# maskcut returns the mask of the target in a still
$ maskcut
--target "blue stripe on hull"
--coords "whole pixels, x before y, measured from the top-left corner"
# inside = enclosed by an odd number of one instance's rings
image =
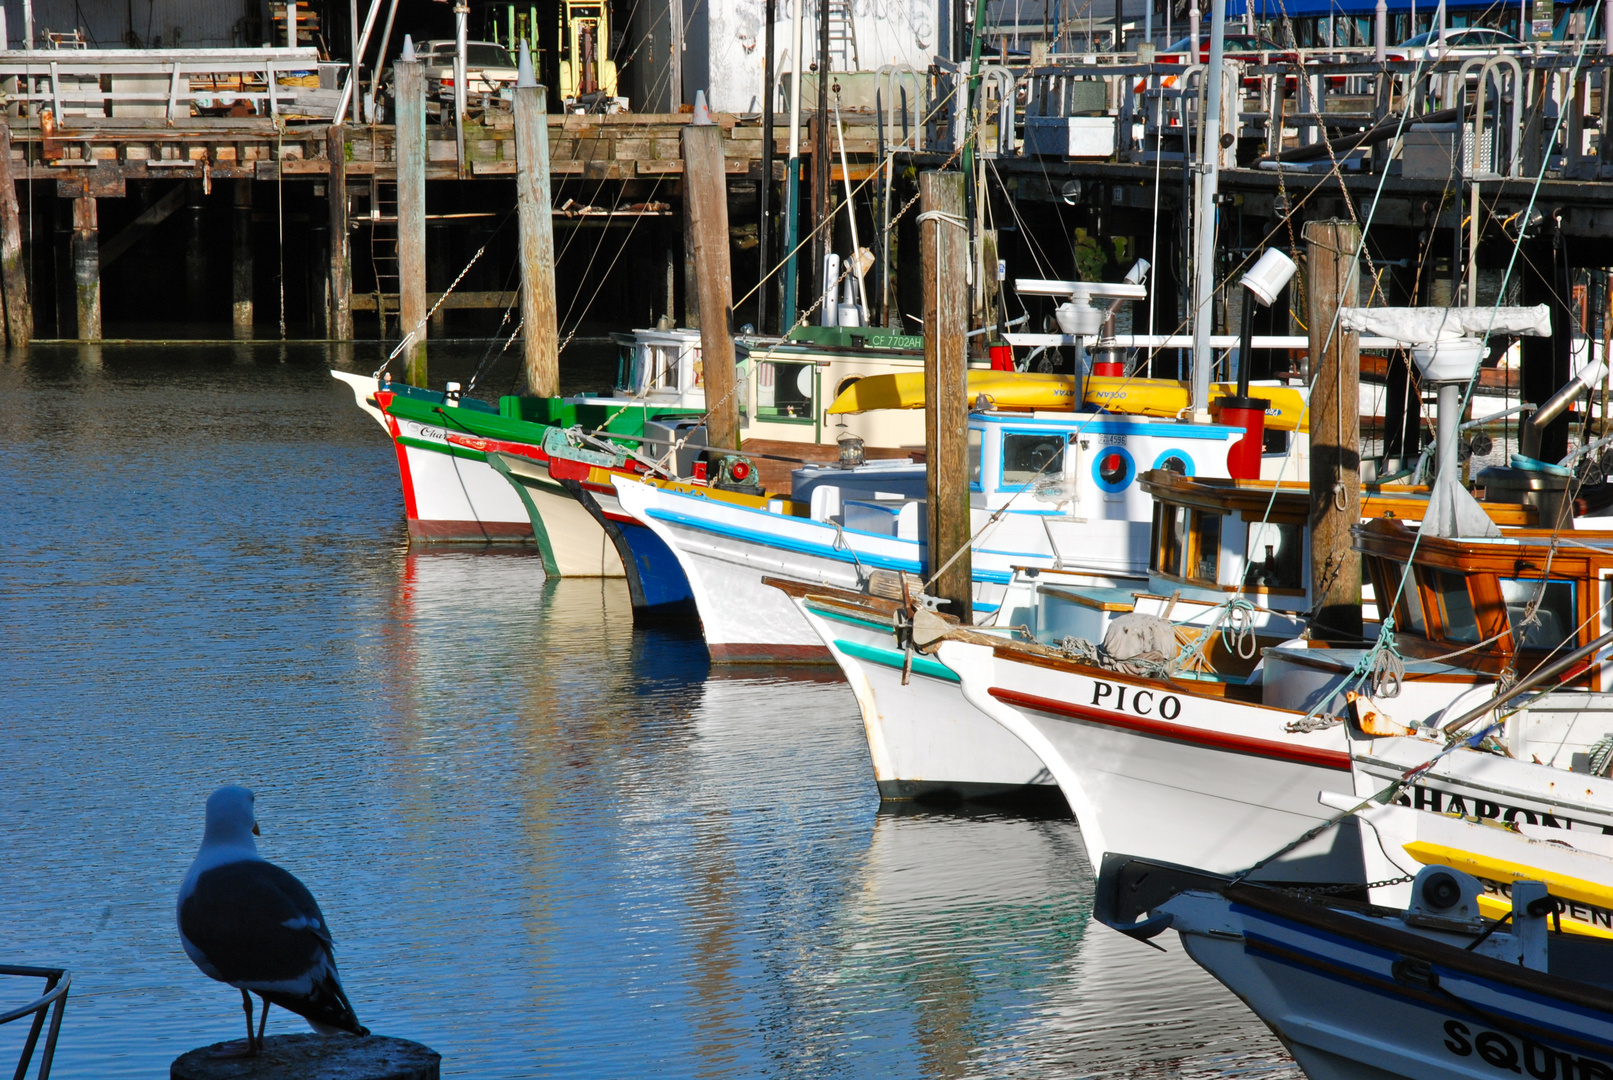
[[[651,610],[672,607],[692,607],[694,600],[688,580],[671,549],[650,529],[636,522],[629,523],[617,521],[616,525],[631,552],[631,559],[637,571],[644,607]]]

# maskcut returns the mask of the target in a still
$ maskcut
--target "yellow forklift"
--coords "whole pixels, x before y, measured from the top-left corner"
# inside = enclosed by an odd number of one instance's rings
[[[626,108],[626,102],[618,97],[617,64],[611,59],[610,0],[558,0],[553,7],[553,22],[543,18],[548,12],[533,4],[497,3],[482,7],[486,38],[517,52],[521,39],[535,44],[535,60],[541,80],[559,89],[558,102],[565,111],[615,112]]]

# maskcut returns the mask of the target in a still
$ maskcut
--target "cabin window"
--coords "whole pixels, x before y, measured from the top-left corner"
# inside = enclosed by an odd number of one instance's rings
[[[1416,576],[1412,575],[1404,583],[1401,601],[1401,618],[1406,629],[1416,634],[1426,636],[1426,623],[1423,610],[1421,594]]]
[[[1155,502],[1153,529],[1153,569],[1162,574],[1181,577],[1187,529],[1187,507],[1165,502]]]
[[[979,428],[970,427],[967,431],[967,450],[970,488],[974,490],[982,490],[982,459],[983,433]]]
[[[765,361],[758,365],[757,410],[759,419],[790,419],[810,421],[814,416],[813,400],[814,364],[808,363]]]
[[[1192,515],[1196,552],[1196,566],[1193,578],[1213,583],[1218,580],[1220,538],[1221,534],[1221,516],[1195,510]]]
[[[1245,581],[1249,585],[1263,588],[1304,589],[1304,525],[1297,523],[1285,523],[1252,521],[1248,523],[1246,552],[1247,566]]]
[[[1021,486],[1039,479],[1058,476],[1061,472],[1064,441],[1063,434],[1021,433],[1004,434],[1002,445],[1002,486]]]
[[[1509,623],[1514,635],[1514,647],[1526,649],[1551,649],[1578,637],[1574,583],[1566,580],[1547,580],[1541,592],[1542,581],[1535,579],[1500,578],[1499,584],[1506,607]],[[1528,607],[1538,593],[1540,597],[1535,623],[1524,626]]]
[[[1450,641],[1473,644],[1480,640],[1480,630],[1465,575],[1425,567],[1419,570],[1438,598],[1441,607],[1443,638]]]

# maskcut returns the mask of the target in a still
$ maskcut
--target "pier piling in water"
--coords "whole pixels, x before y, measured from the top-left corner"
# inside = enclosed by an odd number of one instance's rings
[[[71,244],[71,262],[76,296],[77,336],[80,341],[100,341],[102,336],[97,204],[95,196],[83,194],[73,200],[73,234]]]
[[[558,335],[555,278],[555,260],[545,86],[533,85],[516,87],[513,108],[517,162],[517,195],[520,263],[522,275],[521,306],[523,345],[523,372],[527,393],[544,399],[558,396]]]
[[[26,348],[31,340],[33,329],[33,317],[27,277],[22,258],[22,237],[18,202],[11,167],[11,142],[9,126],[0,120],[0,284],[3,288],[7,339],[12,348]]]
[[[353,339],[351,245],[348,223],[348,203],[346,185],[346,144],[345,127],[333,123],[327,134],[327,152],[329,171],[327,191],[330,223],[330,249],[328,334],[335,340],[348,341]]]
[[[172,1061],[169,1080],[439,1080],[441,1055],[418,1042],[378,1035],[358,1038],[343,1035],[327,1036],[301,1033],[266,1037],[262,1051],[253,1057],[216,1057],[223,1044],[195,1049]]]
[[[427,331],[425,183],[427,154],[423,62],[399,60],[395,65],[397,233],[400,333],[405,339],[412,337],[403,354],[406,381],[415,386],[426,386],[427,377],[426,341]]]
[[[697,288],[690,292],[698,297],[706,406],[707,445],[737,450],[739,446],[739,417],[732,322],[732,287],[725,162],[721,129],[715,126],[689,126],[683,133],[685,214],[692,239],[689,249],[697,269]]]
[[[967,433],[966,334],[970,300],[965,277],[968,250],[962,173],[954,172],[925,172],[920,175],[920,191],[925,371],[928,549],[929,593],[946,601],[952,613],[966,625],[972,622],[972,572]]]
[[[233,183],[232,241],[232,317],[234,337],[240,339],[251,338],[254,316],[253,179],[237,179]]]
[[[1362,631],[1361,596],[1361,560],[1353,551],[1352,529],[1360,520],[1359,336],[1336,325],[1338,308],[1358,305],[1360,229],[1355,224],[1337,219],[1306,223],[1310,374],[1314,388],[1309,406],[1310,464],[1311,580],[1314,603],[1313,635],[1322,640],[1359,641]]]

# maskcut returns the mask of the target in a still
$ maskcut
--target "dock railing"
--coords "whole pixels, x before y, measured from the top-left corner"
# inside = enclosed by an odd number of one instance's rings
[[[248,109],[259,118],[332,120],[349,65],[320,61],[316,48],[292,48],[13,50],[0,51],[0,90],[11,114],[34,116],[49,108],[58,124],[70,124],[78,118],[129,117],[182,121],[201,116],[239,116]]]
[[[0,976],[40,977],[45,980],[44,992],[38,998],[20,1007],[0,1013],[0,1026],[26,1018],[32,1018],[30,1029],[21,1051],[14,1075],[15,1080],[24,1080],[36,1049],[40,1050],[40,1061],[36,1080],[48,1080],[53,1060],[71,980],[70,974],[63,969],[0,964]],[[43,1046],[38,1045],[48,1014],[49,1030],[45,1034]]]

